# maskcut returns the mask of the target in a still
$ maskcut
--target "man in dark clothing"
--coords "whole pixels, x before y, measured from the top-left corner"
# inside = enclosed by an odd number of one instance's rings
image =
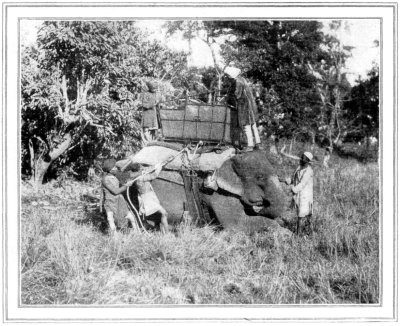
[[[115,175],[117,170],[115,166],[117,160],[113,159],[106,159],[103,164],[103,168],[104,174],[102,180],[103,196],[103,200],[104,208],[106,212],[107,216],[107,220],[111,231],[114,232],[116,231],[115,219],[120,225],[124,225],[126,220],[129,220],[134,227],[135,221],[133,214],[130,212],[126,202],[122,194],[132,183],[128,183],[125,185],[119,186],[119,182]]]
[[[157,90],[157,85],[153,82],[148,82],[146,86],[145,91],[140,94],[140,98],[141,104],[143,110],[142,115],[142,126],[144,137],[146,142],[152,141],[156,139],[156,134],[160,127],[159,124],[157,109],[163,99],[161,95]]]
[[[247,140],[247,146],[243,151],[248,152],[253,151],[253,149],[262,149],[261,142],[259,134],[256,123],[257,106],[253,96],[252,91],[248,83],[242,75],[240,69],[233,67],[227,67],[224,72],[228,76],[236,81],[235,92],[235,96],[237,104],[239,124],[246,136]]]

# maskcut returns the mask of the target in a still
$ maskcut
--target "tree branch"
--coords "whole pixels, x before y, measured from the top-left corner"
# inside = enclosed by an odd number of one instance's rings
[[[70,145],[72,141],[72,137],[70,133],[67,133],[64,137],[64,139],[62,143],[61,143],[52,150],[49,154],[51,161],[53,161],[56,159],[67,150]]]
[[[61,88],[63,97],[65,102],[65,108],[68,113],[69,110],[69,105],[70,105],[67,93],[67,82],[65,74],[64,76],[63,74],[62,79]]]
[[[32,139],[29,139],[29,144],[28,142],[29,147],[30,159],[30,165],[33,176],[34,179],[35,177],[35,163],[34,156],[35,156],[34,152]]]
[[[284,145],[281,150],[280,153],[284,156],[292,159],[299,160],[300,160],[300,157],[293,155],[285,153],[284,151],[286,147],[286,145]]]

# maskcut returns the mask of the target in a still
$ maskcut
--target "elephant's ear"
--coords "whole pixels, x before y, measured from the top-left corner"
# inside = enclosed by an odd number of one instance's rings
[[[223,164],[216,172],[216,178],[218,186],[224,190],[230,193],[235,194],[239,196],[242,196],[244,192],[243,184],[241,180],[235,172],[233,168],[231,160],[226,160]]]

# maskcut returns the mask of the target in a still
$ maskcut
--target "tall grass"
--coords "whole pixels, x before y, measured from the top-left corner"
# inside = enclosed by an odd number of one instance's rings
[[[325,170],[315,165],[314,195],[315,203],[313,226],[315,232],[283,239],[265,232],[249,234],[226,231],[218,232],[209,227],[198,228],[180,225],[171,234],[129,232],[119,233],[113,238],[104,231],[104,221],[98,212],[85,211],[83,202],[79,201],[73,206],[60,207],[56,210],[48,210],[45,205],[32,206],[32,202],[42,199],[52,200],[51,206],[66,206],[65,202],[50,195],[61,190],[49,188],[47,193],[36,193],[23,187],[23,213],[21,219],[21,267],[22,283],[21,300],[23,304],[277,304],[378,303],[379,299],[379,183],[377,164],[371,163],[364,165],[352,160],[335,158],[333,168]],[[282,173],[288,174],[294,167],[284,163]]]

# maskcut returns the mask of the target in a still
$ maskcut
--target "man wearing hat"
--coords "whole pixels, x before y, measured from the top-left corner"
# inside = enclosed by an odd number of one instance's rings
[[[115,159],[106,159],[103,164],[103,168],[104,174],[102,180],[102,184],[104,200],[104,208],[106,212],[107,216],[107,220],[111,231],[115,232],[116,230],[115,220],[119,226],[126,227],[127,225],[127,220],[131,221],[133,226],[135,222],[133,214],[129,210],[127,204],[122,194],[131,185],[128,183],[125,185],[119,186],[119,182],[115,175],[117,171]]]
[[[241,70],[237,68],[233,67],[227,67],[224,71],[228,76],[236,81],[235,93],[235,97],[237,102],[238,116],[239,124],[246,136],[247,140],[247,146],[243,151],[248,152],[253,151],[253,149],[262,149],[261,144],[259,133],[257,128],[256,123],[257,106],[253,96],[252,91],[248,83],[245,79],[241,74]],[[252,139],[254,134],[254,140]]]
[[[299,233],[300,223],[301,218],[307,217],[309,221],[313,212],[313,171],[311,165],[313,159],[313,155],[309,152],[304,152],[300,158],[300,163],[293,175],[292,178],[287,178],[285,182],[289,185],[292,184],[291,190],[294,194],[292,203],[297,213],[297,228],[296,232]]]

